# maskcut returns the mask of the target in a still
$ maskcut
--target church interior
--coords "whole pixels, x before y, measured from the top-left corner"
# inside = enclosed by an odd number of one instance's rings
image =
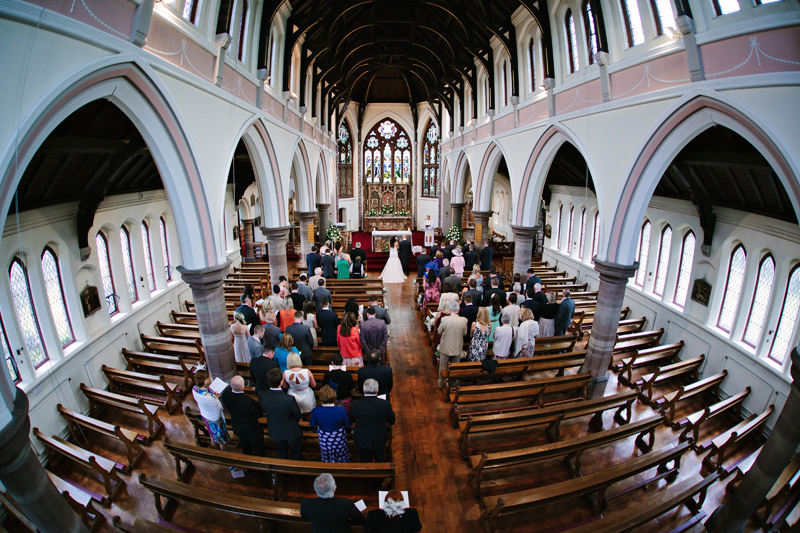
[[[0,532],[161,532],[350,531],[311,520],[300,506],[319,496],[314,479],[327,472],[336,478],[336,496],[367,505],[353,531],[417,531],[402,521],[370,526],[373,510],[383,516],[382,491],[400,489],[426,531],[507,532],[796,532],[800,526],[800,127],[800,3],[791,0],[0,0],[0,95],[0,213],[5,216],[0,251],[0,341],[4,358],[0,390]],[[222,450],[196,399],[196,371],[203,370],[232,389],[235,376],[244,377],[244,395],[261,404],[255,371],[237,357],[233,327],[247,293],[260,321],[279,312],[269,303],[315,274],[311,257],[334,248],[338,271],[325,272],[329,308],[344,320],[355,304],[359,326],[376,300],[392,316],[382,354],[394,377],[389,402],[397,419],[389,428],[385,462],[360,463],[357,422],[342,435],[351,462],[327,463],[321,430],[300,419],[302,460],[285,458],[266,410],[259,419],[265,455],[246,453],[229,413]],[[488,307],[492,334],[510,318],[518,356],[525,320],[541,323],[533,276],[564,330],[530,340],[528,357],[503,356],[499,334],[473,359],[473,330],[465,330],[463,352],[446,354],[444,321],[461,316],[474,267],[485,296],[499,279],[504,309],[484,296],[475,326]],[[322,381],[346,348],[322,343],[323,328],[310,325],[316,344],[304,366],[320,407]],[[406,280],[386,280],[394,240],[410,240],[411,256],[400,256]],[[476,249],[460,273],[437,261],[431,245],[453,259]],[[355,249],[363,250],[366,277],[349,276],[347,264]],[[441,267],[460,277],[448,304]],[[368,401],[361,382],[352,392],[352,406]],[[312,286],[314,312],[325,309]],[[525,317],[522,300],[536,300]]]

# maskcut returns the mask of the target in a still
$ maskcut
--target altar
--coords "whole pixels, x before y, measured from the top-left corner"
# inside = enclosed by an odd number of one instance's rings
[[[405,234],[413,247],[412,236],[412,232],[407,230],[400,230],[396,231],[372,231],[372,251],[383,251],[386,243],[390,241],[392,237],[396,237],[399,241]]]

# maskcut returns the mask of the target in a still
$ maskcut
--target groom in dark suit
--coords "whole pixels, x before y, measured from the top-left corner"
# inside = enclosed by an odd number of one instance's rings
[[[404,235],[398,246],[398,251],[404,274],[408,275],[409,271],[409,266],[410,258],[412,253],[412,249],[411,242],[407,240],[407,236]]]

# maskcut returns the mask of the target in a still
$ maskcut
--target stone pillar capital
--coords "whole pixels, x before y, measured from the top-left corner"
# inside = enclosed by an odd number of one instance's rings
[[[192,290],[211,290],[221,286],[230,270],[231,261],[227,259],[224,263],[200,269],[187,269],[182,266],[175,267],[181,275],[183,281],[187,283]]]
[[[306,221],[311,220],[316,216],[317,216],[317,212],[315,211],[305,212],[299,211],[295,211],[295,215],[299,218],[298,219]]]
[[[510,226],[514,235],[515,241],[518,238],[526,238],[533,239],[540,229],[538,226],[530,227],[524,226],[520,226],[512,224]]]
[[[329,203],[318,203],[315,205],[319,208],[317,209],[327,209],[329,208],[331,204]]]
[[[254,219],[243,219],[245,218],[241,219],[241,222],[245,224],[252,224],[254,221]]]
[[[264,235],[268,242],[280,243],[282,240],[284,244],[288,241],[289,233],[291,226],[285,226],[273,228],[262,227],[260,229],[263,235]]]
[[[483,211],[473,210],[472,212],[475,217],[487,218],[491,217],[494,213],[493,211]]]
[[[630,278],[634,276],[639,267],[639,263],[635,261],[633,265],[624,265],[607,261],[600,260],[595,257],[595,269],[600,275],[600,279],[608,283],[619,285],[625,285]]]
[[[460,208],[461,208],[465,207],[466,203],[464,202],[459,202],[461,203],[455,202],[451,202],[451,207]]]

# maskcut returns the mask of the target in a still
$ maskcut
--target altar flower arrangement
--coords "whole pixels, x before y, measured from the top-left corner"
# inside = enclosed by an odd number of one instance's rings
[[[403,209],[396,213],[396,215],[401,216],[409,216],[409,212],[407,210]]]
[[[381,210],[382,214],[386,215],[389,214],[393,214],[394,212],[394,206],[390,205],[384,205]]]
[[[389,253],[389,249],[390,247],[388,242],[385,242],[383,246],[383,249],[384,253]]]
[[[374,209],[370,209],[367,214],[367,216],[373,217],[374,216],[378,216],[380,213]]]
[[[457,226],[453,226],[446,232],[445,238],[447,241],[451,241],[460,242],[461,240],[461,228]]]
[[[340,240],[342,236],[340,229],[334,226],[332,222],[329,222],[329,225],[325,235],[327,240],[331,242],[335,242]]]

